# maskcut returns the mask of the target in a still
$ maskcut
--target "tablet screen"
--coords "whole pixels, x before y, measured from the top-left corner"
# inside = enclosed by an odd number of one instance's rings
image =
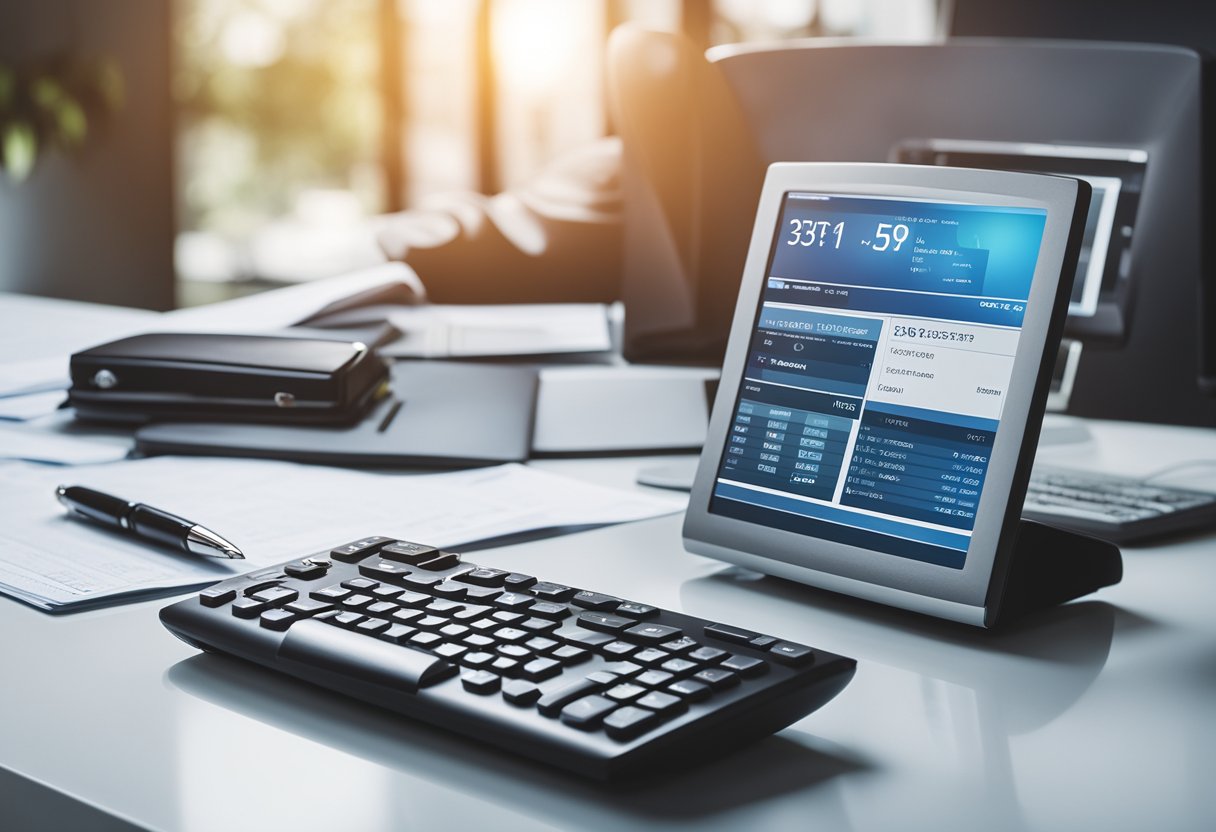
[[[710,513],[960,570],[965,561],[995,437],[998,431],[1047,216],[1041,209],[892,198],[792,192],[785,195],[732,420],[709,504]]]

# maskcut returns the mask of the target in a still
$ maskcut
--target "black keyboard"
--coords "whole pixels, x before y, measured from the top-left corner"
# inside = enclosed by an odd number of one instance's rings
[[[1172,534],[1216,528],[1216,494],[1150,484],[1134,479],[1067,469],[1036,468],[1032,474],[1023,509],[1023,516],[1048,524],[1071,529],[1120,544]]]
[[[371,537],[218,584],[161,610],[160,620],[172,633],[200,649],[233,655],[504,749],[598,779],[622,779],[687,765],[787,727],[833,698],[853,676],[856,661],[787,640],[521,574],[467,563],[456,553],[384,537]]]

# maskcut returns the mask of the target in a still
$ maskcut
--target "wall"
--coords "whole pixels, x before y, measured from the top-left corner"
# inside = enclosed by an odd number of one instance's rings
[[[0,0],[0,60],[17,63],[65,52],[89,57],[109,54],[121,65],[126,87],[126,104],[99,131],[91,133],[84,149],[69,156],[56,152],[41,156],[29,179],[17,185],[0,175],[0,290],[161,309],[173,306],[173,216],[172,156],[170,0],[39,0],[35,2]]]

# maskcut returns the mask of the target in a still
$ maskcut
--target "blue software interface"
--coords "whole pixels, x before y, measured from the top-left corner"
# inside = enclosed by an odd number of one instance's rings
[[[1011,374],[1046,219],[1045,210],[885,198],[789,192],[785,199],[732,423],[709,507],[712,513],[954,568],[964,564]]]

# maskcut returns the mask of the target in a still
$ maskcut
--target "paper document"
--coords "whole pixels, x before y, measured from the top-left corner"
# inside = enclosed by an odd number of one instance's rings
[[[27,421],[55,412],[66,397],[63,389],[46,392],[35,393],[17,396],[0,397],[0,420]]]
[[[387,321],[402,332],[402,338],[381,348],[382,354],[394,357],[423,358],[519,356],[609,351],[612,345],[606,307],[598,304],[511,304],[484,306],[428,305],[387,310]],[[327,321],[342,320],[341,316],[328,316]]]
[[[425,292],[413,270],[401,263],[387,263],[372,268],[223,302],[164,313],[147,331],[170,332],[214,332],[255,333],[281,329],[297,324],[312,323],[317,319],[352,308],[376,303],[409,304],[424,298]]]
[[[647,494],[601,487],[516,464],[425,476],[372,473],[280,462],[178,457],[158,457],[73,470],[53,469],[17,462],[0,465],[0,590],[44,609],[57,609],[198,586],[376,533],[449,547],[531,530],[624,522],[681,511],[686,501],[681,495]],[[245,551],[246,561],[219,561],[180,554],[67,517],[52,493],[58,484],[88,486],[181,515],[224,536]]]
[[[11,459],[56,465],[77,465],[106,463],[124,459],[130,451],[132,443],[130,437],[100,435],[84,437],[58,431],[53,425],[30,425],[0,422],[0,459]],[[0,500],[7,499],[6,493],[0,489]],[[0,506],[0,516],[4,516],[4,509]]]

